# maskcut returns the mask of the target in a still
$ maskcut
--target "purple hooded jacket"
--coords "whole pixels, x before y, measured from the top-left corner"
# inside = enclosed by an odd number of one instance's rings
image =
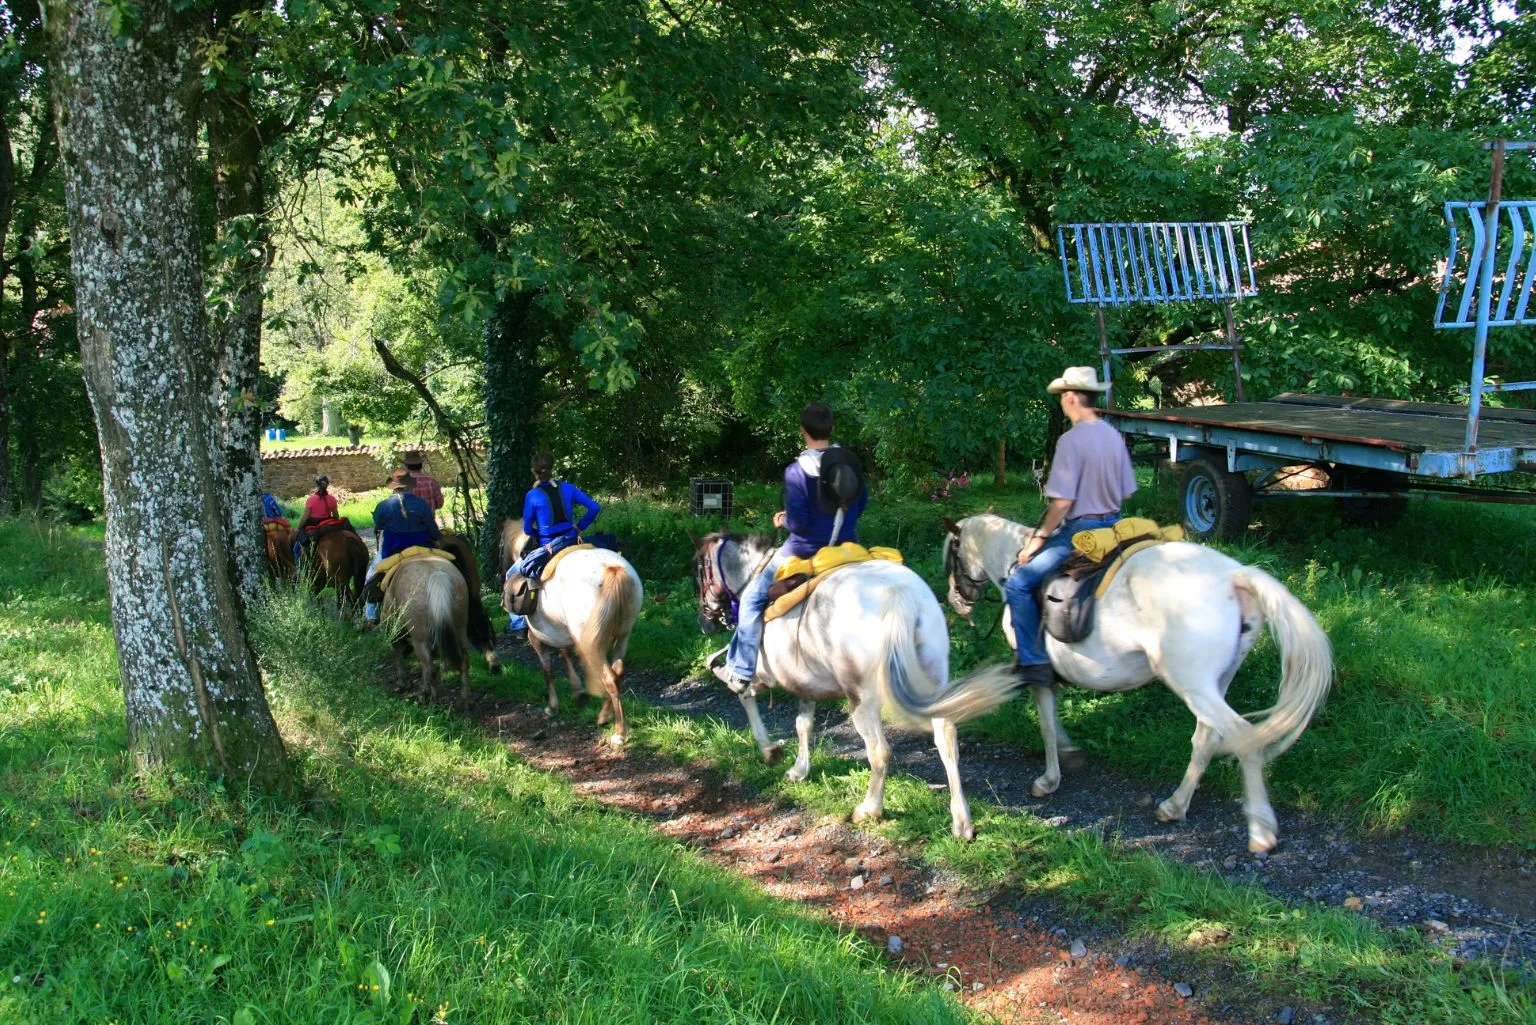
[[[785,554],[808,558],[830,542],[835,513],[823,513],[816,499],[822,450],[806,449],[786,468],[784,476],[784,507],[789,537],[780,550]],[[847,509],[838,542],[858,540],[856,526],[859,517],[867,505],[868,493],[866,487]]]

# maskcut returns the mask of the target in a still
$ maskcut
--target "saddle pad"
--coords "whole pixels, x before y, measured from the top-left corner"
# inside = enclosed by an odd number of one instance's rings
[[[540,580],[546,582],[552,579],[557,566],[567,554],[575,551],[586,550],[592,550],[595,546],[591,544],[578,544],[565,548],[558,552],[547,562],[540,575]]]
[[[292,530],[292,523],[285,517],[275,517],[263,519],[263,528],[265,532],[270,532],[278,530]]]
[[[845,563],[810,578],[802,584],[794,588],[772,602],[764,614],[764,623],[770,622],[783,616],[808,599],[818,586],[838,569],[855,563]]]
[[[401,566],[408,562],[424,559],[434,559],[450,563],[454,562],[452,553],[420,546],[411,546],[394,555],[381,560],[375,568],[375,574],[382,574],[381,588],[387,591],[395,574]]]

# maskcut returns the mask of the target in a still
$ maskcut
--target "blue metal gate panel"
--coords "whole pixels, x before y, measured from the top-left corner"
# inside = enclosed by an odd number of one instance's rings
[[[1114,305],[1199,300],[1234,300],[1257,295],[1246,223],[1235,221],[1208,222],[1121,222],[1073,223],[1058,225],[1058,242],[1068,299],[1073,304]]]
[[[1450,243],[1435,316],[1436,328],[1476,328],[1478,324],[1478,288],[1485,258],[1493,261],[1488,327],[1536,326],[1536,303],[1532,302],[1533,287],[1536,283],[1536,200],[1500,201],[1494,247],[1487,247],[1486,202],[1447,202],[1444,215],[1450,231]],[[1461,229],[1463,221],[1471,227],[1470,239]]]

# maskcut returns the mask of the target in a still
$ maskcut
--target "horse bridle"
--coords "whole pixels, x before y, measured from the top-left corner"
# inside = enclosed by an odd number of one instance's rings
[[[950,581],[952,592],[968,605],[973,605],[982,600],[989,591],[993,583],[989,576],[974,577],[969,574],[959,553],[959,536],[951,533],[946,540],[944,555],[944,564]],[[967,596],[956,584],[962,579],[973,594]]]
[[[697,593],[702,617],[725,630],[734,629],[739,607],[738,597],[731,592],[719,564],[720,553],[725,543],[725,538],[719,538],[708,544],[696,560],[695,575]]]
[[[701,616],[724,630],[734,629],[739,615],[739,596],[731,591],[720,564],[721,551],[729,539],[722,536],[710,543],[697,559],[695,576]],[[773,558],[774,552],[770,550],[747,577],[748,582],[756,578]]]

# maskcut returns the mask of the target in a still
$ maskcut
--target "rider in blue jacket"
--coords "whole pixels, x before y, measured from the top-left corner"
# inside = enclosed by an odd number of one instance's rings
[[[577,486],[567,481],[553,482],[554,456],[547,451],[535,454],[532,463],[534,484],[526,494],[523,509],[523,531],[530,541],[521,558],[507,571],[507,580],[519,575],[528,579],[535,588],[540,573],[549,559],[561,550],[579,542],[581,533],[591,527],[601,511],[601,505]],[[527,626],[527,617],[514,614],[509,619],[508,631],[515,635],[524,634]],[[572,519],[573,510],[578,506],[583,510],[579,522]]]
[[[724,664],[712,667],[713,673],[735,693],[742,694],[752,688],[764,629],[763,617],[769,603],[768,593],[778,569],[791,557],[810,557],[830,543],[835,514],[824,511],[817,499],[823,453],[834,446],[830,440],[834,419],[830,408],[818,402],[804,408],[799,422],[805,449],[784,471],[784,508],[774,516],[774,526],[788,528],[789,538],[745,588],[740,596],[737,627]],[[847,509],[837,541],[857,541],[857,520],[869,502],[867,489],[862,489]]]

